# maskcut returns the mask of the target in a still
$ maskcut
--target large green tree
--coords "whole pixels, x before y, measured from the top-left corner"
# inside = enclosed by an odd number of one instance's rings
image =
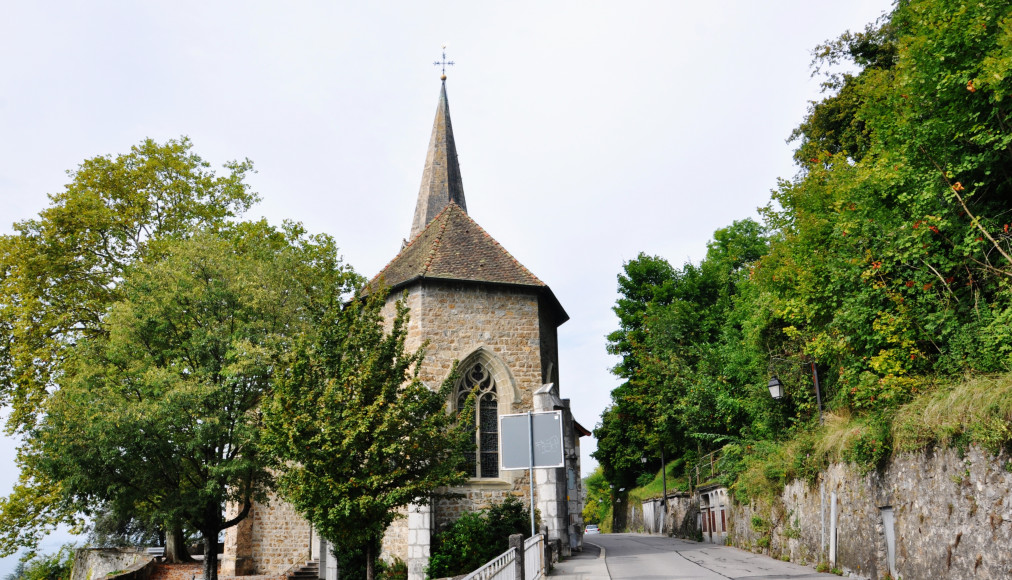
[[[1011,370],[1010,342],[1012,254],[1012,202],[1012,137],[1008,99],[1012,89],[1012,8],[1005,2],[960,3],[938,0],[901,1],[890,16],[858,33],[848,33],[818,49],[816,63],[831,70],[838,61],[849,61],[859,67],[855,74],[831,74],[826,78],[830,94],[814,106],[796,133],[801,174],[777,188],[765,216],[781,237],[755,274],[785,329],[780,354],[797,359],[810,357],[835,370],[823,377],[830,393],[841,396],[839,403],[868,411],[909,400],[932,374]]]
[[[780,182],[769,205],[761,209],[766,233],[757,236],[757,224],[738,222],[716,233],[701,264],[671,270],[657,281],[641,275],[643,288],[627,283],[658,259],[639,259],[626,265],[617,309],[622,327],[610,338],[612,351],[624,357],[615,370],[626,382],[612,394],[615,404],[604,413],[598,454],[605,468],[627,465],[648,419],[662,418],[666,437],[719,443],[741,438],[745,450],[756,440],[782,439],[808,430],[817,413],[812,370],[818,370],[824,405],[872,425],[863,447],[875,450],[876,462],[889,454],[889,414],[928,389],[969,373],[1012,371],[1012,111],[1012,6],[1003,1],[908,0],[897,3],[893,12],[859,32],[848,32],[816,49],[814,65],[825,82],[826,96],[812,107],[794,134],[798,175]],[[769,372],[779,375],[787,386],[787,398],[774,406],[762,392]]]
[[[161,241],[186,236],[196,228],[215,228],[240,215],[258,199],[243,179],[253,168],[249,161],[226,163],[224,176],[216,175],[207,162],[193,152],[191,142],[186,138],[159,144],[148,138],[125,155],[91,157],[69,174],[70,182],[63,191],[50,195],[51,205],[36,218],[14,224],[15,234],[0,236],[0,403],[10,406],[9,430],[25,430],[33,425],[70,349],[81,339],[105,334],[103,319],[110,305],[122,297],[120,286],[126,267],[147,254],[158,253]]]
[[[281,494],[339,551],[365,553],[368,580],[373,580],[377,544],[401,507],[433,497],[440,488],[465,481],[465,451],[474,445],[472,427],[448,412],[447,404],[453,385],[453,376],[432,390],[417,378],[417,371],[424,350],[406,351],[408,309],[398,302],[393,320],[384,332],[382,294],[377,292],[328,309],[313,339],[299,341],[273,384],[272,397],[264,409],[265,440],[271,452],[285,463],[278,482]]]
[[[602,415],[602,423],[595,431],[599,444],[596,452],[608,480],[617,487],[629,487],[641,468],[641,455],[673,457],[710,451],[730,437],[748,436],[755,429],[764,430],[762,420],[769,418],[767,401],[754,402],[756,387],[765,381],[765,369],[759,363],[758,335],[749,317],[755,290],[749,278],[749,268],[769,249],[763,228],[753,220],[743,220],[716,232],[703,261],[673,269],[664,259],[642,255],[626,264],[619,278],[620,297],[615,308],[622,327],[609,336],[611,352],[623,355],[623,360],[613,371],[627,381],[612,392],[613,405]]]
[[[85,512],[101,503],[169,528],[184,525],[201,533],[205,545],[204,578],[214,579],[217,572],[216,546],[219,533],[244,518],[254,500],[265,500],[265,492],[273,487],[273,458],[262,450],[261,404],[284,354],[291,349],[297,336],[311,335],[315,327],[312,291],[340,296],[359,280],[336,260],[333,244],[326,238],[308,239],[294,225],[281,232],[257,222],[212,233],[206,231],[166,246],[163,255],[147,258],[127,269],[121,288],[123,298],[112,306],[104,320],[106,333],[78,341],[57,381],[60,387],[46,402],[46,415],[31,432],[21,463],[59,485],[62,501]],[[222,515],[227,501],[241,506],[236,515],[227,519]]]
[[[123,298],[122,281],[128,268],[142,258],[159,256],[169,241],[184,238],[199,228],[214,230],[240,215],[258,198],[243,180],[253,167],[249,161],[227,163],[225,175],[219,176],[192,149],[191,141],[185,138],[160,144],[149,139],[132,148],[128,154],[90,158],[72,172],[65,190],[50,196],[52,204],[35,218],[14,224],[15,234],[0,236],[0,403],[9,408],[7,430],[29,436],[44,413],[48,397],[58,389],[58,379],[66,374],[65,365],[80,341],[107,337],[106,316],[112,304]],[[19,481],[10,497],[0,499],[3,531],[0,548],[5,553],[36,545],[43,530],[61,523],[79,524],[74,515],[78,509],[66,503],[69,490],[24,460],[33,451],[23,447]],[[178,528],[170,537],[180,537]]]

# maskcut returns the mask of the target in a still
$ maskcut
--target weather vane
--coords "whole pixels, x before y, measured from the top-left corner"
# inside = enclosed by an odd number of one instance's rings
[[[445,72],[447,64],[451,66],[455,64],[453,61],[447,61],[445,51],[447,45],[444,43],[442,46],[442,57],[441,61],[435,61],[433,66],[441,66],[441,80],[446,80],[446,76]]]

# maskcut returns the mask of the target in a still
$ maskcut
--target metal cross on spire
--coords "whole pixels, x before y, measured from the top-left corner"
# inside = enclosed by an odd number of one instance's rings
[[[435,66],[441,66],[441,80],[446,80],[446,76],[445,71],[447,65],[453,66],[455,63],[452,61],[447,61],[445,51],[447,45],[443,43],[442,48],[442,57],[441,61],[436,61],[432,64]]]

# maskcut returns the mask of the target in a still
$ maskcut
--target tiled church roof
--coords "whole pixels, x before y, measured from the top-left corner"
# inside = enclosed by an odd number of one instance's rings
[[[373,282],[381,282],[390,287],[397,287],[415,278],[430,278],[541,287],[548,287],[522,265],[456,204],[451,202],[377,275]]]
[[[411,231],[412,239],[400,252],[368,285],[368,290],[374,290],[382,285],[394,290],[417,281],[440,280],[534,288],[540,295],[547,296],[554,310],[557,325],[568,320],[568,316],[548,286],[515,259],[467,214],[461,177],[451,125],[444,78],[432,131]]]

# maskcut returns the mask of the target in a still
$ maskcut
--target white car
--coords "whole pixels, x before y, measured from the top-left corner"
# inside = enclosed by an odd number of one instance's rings
[[[585,534],[598,534],[600,533],[599,526],[595,524],[591,524],[586,526],[585,530]]]

